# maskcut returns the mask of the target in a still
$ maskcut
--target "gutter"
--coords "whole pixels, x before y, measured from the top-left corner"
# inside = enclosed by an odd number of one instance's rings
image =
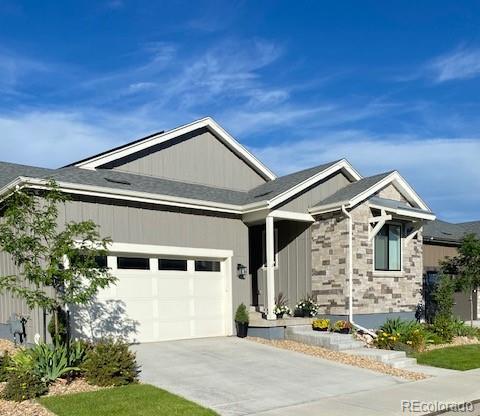
[[[352,222],[353,222],[351,214],[346,210],[345,205],[342,205],[341,209],[344,214],[348,219],[348,263],[349,295],[349,321],[351,325],[360,330],[370,335],[375,338],[377,337],[375,333],[354,322],[353,315],[353,229]]]

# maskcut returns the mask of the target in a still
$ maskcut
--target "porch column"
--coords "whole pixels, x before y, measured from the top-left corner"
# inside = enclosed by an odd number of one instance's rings
[[[275,302],[275,289],[274,270],[275,264],[274,241],[274,220],[273,216],[266,216],[266,230],[265,234],[266,242],[266,269],[267,291],[267,320],[275,320],[276,316],[274,312]]]

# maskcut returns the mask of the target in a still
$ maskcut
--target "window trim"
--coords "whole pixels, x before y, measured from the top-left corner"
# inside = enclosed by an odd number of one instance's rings
[[[397,276],[403,274],[403,258],[404,246],[403,248],[404,241],[403,232],[404,232],[402,223],[393,221],[389,221],[384,224],[382,228],[391,226],[396,226],[400,227],[400,269],[377,269],[375,260],[376,256],[376,236],[372,239],[373,253],[373,262],[372,260],[373,273],[379,275],[393,275]],[[387,260],[389,264],[389,258],[389,244],[387,244]]]

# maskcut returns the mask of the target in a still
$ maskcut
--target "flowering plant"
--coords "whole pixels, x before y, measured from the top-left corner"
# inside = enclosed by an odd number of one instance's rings
[[[325,331],[329,329],[330,324],[330,320],[328,319],[317,319],[312,322],[312,329],[316,330],[320,330]]]
[[[284,305],[276,305],[274,309],[275,316],[276,315],[281,315],[285,314],[289,315],[291,314],[291,310],[288,306]]]
[[[340,321],[336,321],[333,327],[333,330],[336,332],[348,332],[351,330],[352,326],[350,322],[343,320],[338,320]]]
[[[299,301],[295,307],[295,314],[298,316],[311,317],[316,316],[317,313],[319,309],[319,305],[314,301],[312,297],[307,297]]]

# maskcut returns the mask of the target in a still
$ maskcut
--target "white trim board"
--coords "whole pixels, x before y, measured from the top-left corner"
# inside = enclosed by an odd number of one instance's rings
[[[391,183],[396,186],[402,194],[413,205],[423,210],[428,211],[428,213],[417,213],[420,219],[422,215],[430,218],[431,216],[435,217],[428,206],[413,189],[407,182],[397,171],[394,171],[364,191],[358,194],[349,200],[337,202],[311,208],[309,211],[312,215],[335,211],[341,209],[342,205],[348,208],[352,208],[370,197]],[[417,214],[407,210],[400,210],[404,213],[410,213],[409,216],[412,217]],[[391,211],[388,208],[387,211]]]
[[[164,143],[183,135],[205,127],[207,128],[228,147],[263,177],[268,180],[272,180],[277,177],[269,168],[260,161],[210,117],[207,117],[173,129],[147,138],[143,140],[109,152],[86,160],[75,164],[76,167],[87,169],[95,169],[110,162],[117,160],[159,144]]]

